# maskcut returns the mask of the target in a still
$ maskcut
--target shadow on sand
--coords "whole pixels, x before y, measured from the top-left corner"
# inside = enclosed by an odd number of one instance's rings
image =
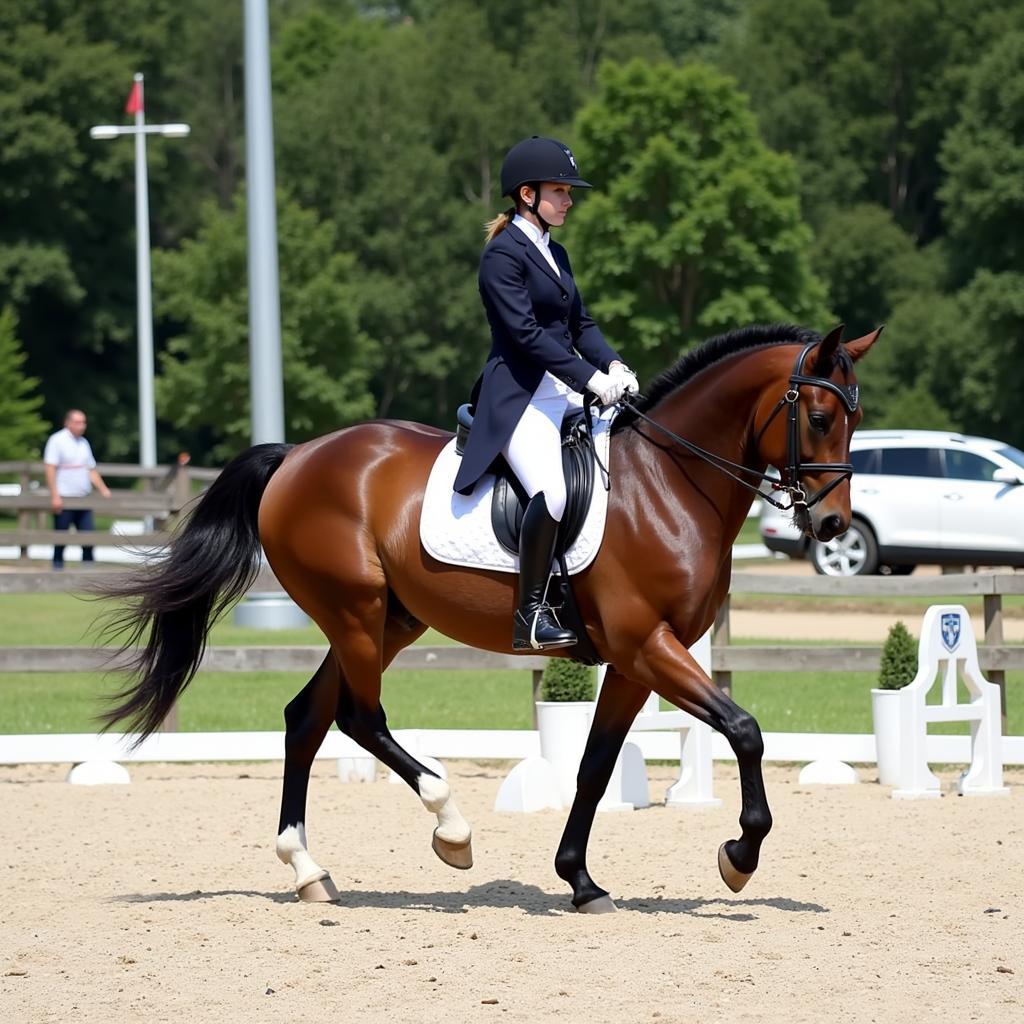
[[[458,892],[435,891],[431,892],[352,890],[343,893],[339,902],[332,905],[344,909],[395,909],[460,914],[479,908],[518,910],[530,916],[557,916],[574,912],[567,893],[552,894],[532,885],[506,880],[498,880]],[[738,922],[755,921],[761,908],[789,913],[829,913],[828,909],[816,903],[807,903],[781,897],[753,898],[631,898],[615,899],[619,910],[650,914],[684,914],[700,918],[715,918]],[[223,890],[196,890],[189,892],[126,893],[112,898],[114,902],[140,903],[193,902],[240,896],[266,900],[280,904],[299,902],[291,891]]]

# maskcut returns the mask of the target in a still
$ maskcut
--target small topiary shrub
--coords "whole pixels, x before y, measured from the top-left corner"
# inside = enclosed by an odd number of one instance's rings
[[[879,678],[879,689],[899,689],[912,682],[916,675],[918,664],[918,645],[902,621],[897,621],[890,629],[883,648]]]
[[[565,659],[552,659],[547,662],[543,675],[541,691],[541,700],[550,702],[593,701],[595,694],[595,671],[593,667]]]

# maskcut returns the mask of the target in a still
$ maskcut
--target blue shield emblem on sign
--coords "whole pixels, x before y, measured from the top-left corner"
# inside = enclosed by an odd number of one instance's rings
[[[941,622],[940,626],[942,642],[946,649],[951,652],[955,650],[959,642],[961,630],[961,615],[958,613],[946,613],[941,616]]]

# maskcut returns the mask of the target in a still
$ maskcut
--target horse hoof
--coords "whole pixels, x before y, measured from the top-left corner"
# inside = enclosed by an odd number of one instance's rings
[[[341,894],[333,882],[329,874],[325,874],[322,878],[311,881],[297,889],[297,894],[301,902],[316,903],[325,903],[336,902],[340,900]]]
[[[745,873],[736,869],[729,858],[725,848],[727,844],[723,843],[720,847],[718,853],[718,866],[722,879],[732,892],[737,893],[741,891],[752,876],[752,873]]]
[[[617,912],[617,907],[609,895],[605,895],[582,904],[576,908],[578,913],[585,914],[607,914]]]
[[[460,844],[453,843],[440,838],[435,829],[432,839],[432,848],[436,854],[443,862],[452,867],[461,870],[466,870],[472,867],[473,861],[471,838]]]

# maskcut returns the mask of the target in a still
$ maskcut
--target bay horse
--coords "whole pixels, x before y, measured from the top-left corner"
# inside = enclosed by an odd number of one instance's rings
[[[293,868],[300,898],[324,901],[339,898],[338,889],[308,851],[305,827],[307,788],[312,761],[332,723],[399,775],[438,819],[431,843],[439,858],[457,869],[472,865],[471,829],[456,807],[448,783],[407,753],[391,736],[380,699],[382,671],[430,626],[466,645],[510,654],[517,577],[441,564],[425,554],[417,534],[423,493],[432,464],[451,433],[413,422],[364,422],[299,445],[258,444],[232,460],[198,502],[161,557],[106,590],[124,603],[117,617],[123,651],[134,653],[133,674],[103,717],[107,727],[126,720],[142,739],[156,729],[199,668],[210,626],[250,585],[260,566],[260,546],[281,585],[322,630],[331,648],[317,671],[285,709],[285,760],[277,855]],[[757,721],[712,683],[687,649],[710,627],[730,585],[732,545],[749,511],[752,485],[765,483],[769,464],[783,471],[775,488],[789,494],[798,527],[822,541],[844,532],[850,523],[849,442],[861,415],[853,366],[871,348],[881,330],[843,344],[841,326],[823,337],[802,327],[748,327],[705,342],[659,376],[617,421],[613,431],[606,530],[596,561],[574,578],[577,601],[591,641],[608,667],[578,775],[578,787],[555,858],[555,871],[571,888],[573,906],[588,913],[615,910],[613,902],[587,871],[586,852],[596,809],[632,721],[652,691],[724,734],[737,757],[741,789],[740,837],[722,843],[717,860],[724,883],[738,893],[753,873],[772,822],[761,771],[763,741]]]

